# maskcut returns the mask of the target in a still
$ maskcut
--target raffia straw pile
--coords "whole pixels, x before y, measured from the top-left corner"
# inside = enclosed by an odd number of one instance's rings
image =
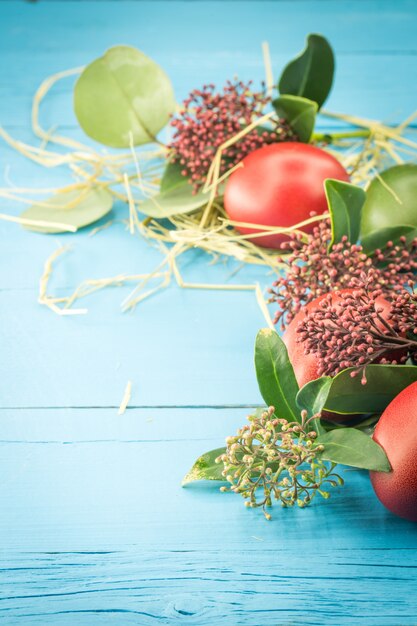
[[[40,125],[39,114],[41,102],[58,81],[80,73],[83,68],[77,68],[53,75],[42,83],[35,95],[32,108],[32,126],[34,134],[42,140],[39,148],[16,140],[0,127],[0,136],[14,149],[31,160],[48,168],[68,166],[75,182],[57,189],[32,189],[9,187],[0,189],[0,197],[30,205],[34,203],[34,195],[80,191],[73,205],[81,201],[91,188],[105,188],[117,199],[127,204],[128,212],[125,222],[130,235],[139,236],[158,246],[164,258],[152,273],[114,276],[100,279],[86,279],[68,296],[58,297],[48,292],[54,264],[68,248],[58,248],[46,261],[39,288],[39,302],[60,315],[86,314],[87,309],[74,308],[76,302],[100,289],[131,284],[133,288],[122,304],[122,311],[131,310],[142,301],[169,285],[173,279],[183,288],[242,290],[253,290],[269,326],[273,325],[259,284],[202,284],[186,282],[181,275],[177,263],[179,257],[190,249],[198,248],[208,253],[215,263],[220,257],[232,257],[240,262],[264,266],[274,273],[279,273],[280,267],[276,260],[277,251],[258,247],[253,241],[267,232],[272,233],[298,231],[306,224],[325,219],[327,214],[314,217],[290,228],[277,228],[233,222],[227,219],[221,201],[216,195],[217,186],[232,172],[219,176],[223,152],[256,126],[268,122],[272,112],[243,129],[219,148],[210,168],[204,188],[209,194],[206,206],[189,214],[178,214],[167,219],[143,218],[140,214],[141,202],[158,192],[166,151],[163,146],[136,152],[133,147],[127,152],[110,154],[56,133],[54,129],[47,131]],[[353,131],[347,139],[344,133],[331,133],[332,145],[326,145],[329,136],[317,133],[313,139],[337,158],[350,173],[352,182],[363,186],[382,169],[391,164],[400,164],[417,154],[417,143],[403,136],[409,125],[417,116],[417,112],[397,127],[391,127],[378,122],[353,116],[321,111],[322,116],[354,126],[361,130]],[[45,222],[30,220],[0,213],[0,218],[29,226],[46,226]],[[234,226],[250,226],[260,232],[249,237],[235,230]],[[61,223],[47,225],[73,232],[77,229],[65,223],[65,209]],[[265,53],[267,85],[271,86],[270,64]],[[112,225],[111,219],[103,226],[93,230],[92,234]]]

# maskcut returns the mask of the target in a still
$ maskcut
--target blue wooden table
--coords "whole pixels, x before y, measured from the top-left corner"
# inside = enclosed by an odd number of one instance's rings
[[[84,301],[88,315],[62,318],[36,303],[38,284],[45,259],[62,243],[72,245],[72,252],[56,267],[52,287],[55,293],[68,293],[85,278],[150,271],[161,258],[160,253],[116,223],[92,238],[88,229],[72,236],[42,236],[0,221],[0,623],[7,626],[36,624],[62,626],[185,624],[235,626],[329,624],[410,626],[417,624],[417,526],[389,515],[375,498],[365,472],[345,471],[346,487],[334,493],[331,500],[303,510],[275,510],[269,524],[258,511],[245,510],[242,500],[205,483],[181,490],[180,480],[200,452],[220,446],[260,401],[252,365],[253,338],[264,321],[252,292],[182,290],[174,285],[143,304],[132,314],[121,314],[119,304],[127,290],[106,290]],[[323,32],[333,43],[337,56],[337,80],[327,108],[397,122],[409,115],[417,106],[417,6],[413,0],[226,2],[0,2],[0,125],[19,139],[35,143],[29,120],[32,94],[47,75],[87,63],[117,42],[135,45],[157,60],[172,77],[178,100],[205,81],[220,83],[237,73],[241,78],[263,79],[261,41],[269,41],[276,70],[300,49],[308,32]],[[0,147],[1,186],[54,187],[68,181],[66,172],[36,167],[3,143]],[[180,260],[181,270],[189,281],[269,284],[264,270],[248,267],[233,276],[234,262],[210,266],[205,255],[196,251]],[[71,107],[70,79],[53,89],[42,110],[43,126],[64,129],[67,135],[81,139]],[[132,381],[132,400],[124,416],[116,412],[128,380]],[[0,211],[17,215],[18,207],[3,199]],[[115,214],[126,217],[126,207],[119,205]]]

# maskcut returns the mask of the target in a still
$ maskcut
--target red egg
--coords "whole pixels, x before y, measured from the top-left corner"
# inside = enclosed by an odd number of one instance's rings
[[[396,515],[412,521],[417,521],[417,381],[406,388],[392,400],[383,413],[376,427],[373,438],[385,451],[392,467],[392,471],[388,473],[382,472],[370,472],[371,482],[377,496],[384,506]]]
[[[276,227],[289,227],[309,219],[312,213],[321,214],[328,210],[323,183],[325,179],[331,178],[349,182],[349,176],[340,163],[332,156],[323,150],[308,144],[293,142],[270,144],[256,150],[243,159],[243,167],[237,169],[229,178],[225,189],[224,204],[227,215],[234,221]],[[265,247],[277,248],[287,237],[281,233],[253,238],[253,242]],[[243,234],[259,233],[259,230],[237,226],[236,229]],[[302,231],[311,232],[313,225],[302,227]]]

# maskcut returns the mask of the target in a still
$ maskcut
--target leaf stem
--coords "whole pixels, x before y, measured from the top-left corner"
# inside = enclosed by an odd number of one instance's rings
[[[330,144],[337,140],[341,139],[360,138],[368,138],[371,134],[371,130],[367,129],[363,129],[365,130],[346,131],[327,133],[313,133],[312,141],[317,142],[324,142]]]

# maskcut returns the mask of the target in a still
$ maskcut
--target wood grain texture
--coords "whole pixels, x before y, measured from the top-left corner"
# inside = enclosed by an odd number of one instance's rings
[[[227,549],[203,550],[146,551],[132,548],[127,551],[97,552],[14,554],[0,560],[2,571],[7,573],[9,584],[0,603],[0,616],[8,626],[27,624],[41,624],[89,626],[113,624],[152,626],[159,624],[218,624],[222,626],[256,624],[278,626],[338,624],[372,626],[415,625],[416,604],[415,597],[407,592],[415,583],[417,552],[413,550],[365,551],[336,549],[332,551],[296,554],[286,550],[253,549],[253,539],[242,554]]]
[[[1,410],[2,438],[0,445],[0,547],[0,614],[6,624],[174,624],[324,624],[414,624],[417,602],[412,590],[416,575],[417,526],[389,515],[377,502],[365,472],[345,471],[346,488],[333,492],[331,500],[303,510],[274,508],[272,521],[267,523],[259,511],[246,511],[241,499],[231,494],[219,494],[217,486],[209,483],[179,488],[180,479],[200,451],[221,445],[225,433],[234,432],[246,414],[241,410],[129,410],[121,417],[113,410]]]
[[[179,488],[180,480],[200,453],[218,446],[243,423],[248,407],[260,403],[252,362],[254,336],[264,321],[252,293],[182,291],[174,285],[127,316],[120,313],[119,304],[127,290],[109,290],[85,300],[88,316],[62,320],[37,304],[37,284],[45,258],[59,245],[71,243],[73,251],[57,265],[51,289],[66,294],[85,278],[151,271],[160,260],[160,252],[128,234],[120,222],[92,238],[88,229],[73,236],[43,237],[0,221],[0,623],[9,626],[70,626],[183,624],[233,626],[284,625],[417,626],[416,582],[417,526],[388,514],[374,496],[366,472],[345,470],[346,487],[333,492],[331,500],[303,510],[275,508],[269,524],[259,512],[245,510],[241,499],[208,483]],[[328,107],[396,122],[416,108],[417,14],[413,0],[338,2],[315,0],[263,2],[117,2],[104,2],[0,2],[0,123],[24,141],[35,141],[29,127],[31,97],[39,84],[50,73],[85,63],[116,43],[137,45],[163,65],[172,78],[178,98],[206,80],[220,83],[237,72],[242,78],[263,79],[260,43],[269,40],[276,70],[300,49],[308,31],[322,32],[331,39],[337,54],[337,79]],[[181,270],[189,281],[269,284],[272,278],[259,268],[247,267],[235,274],[236,262],[210,266],[208,257],[195,251],[180,259]],[[0,174],[8,185],[54,187],[68,181],[65,170],[43,170],[0,144]],[[71,80],[56,86],[41,113],[44,127],[58,126],[73,137],[82,138],[71,109]],[[121,417],[116,413],[128,379],[133,381],[132,407]],[[18,213],[18,207],[2,200],[0,211]],[[125,218],[126,208],[117,204],[113,217]]]

